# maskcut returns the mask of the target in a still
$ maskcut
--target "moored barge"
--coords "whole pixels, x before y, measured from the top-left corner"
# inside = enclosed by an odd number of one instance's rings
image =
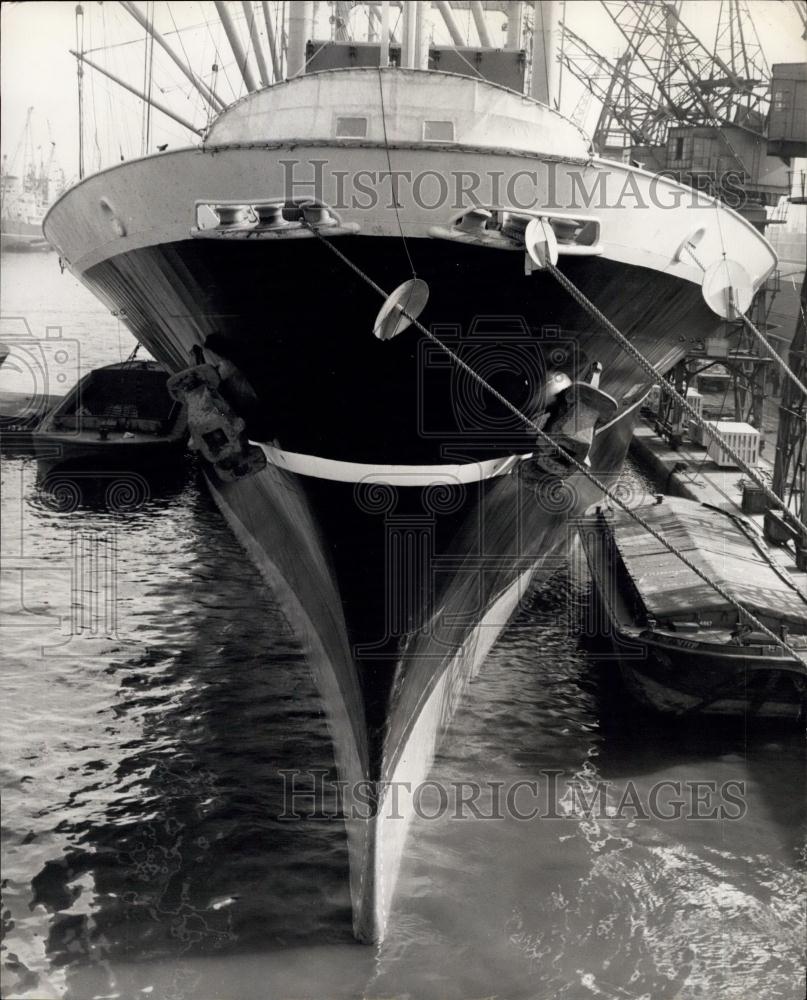
[[[737,608],[652,537],[625,512],[602,508],[581,520],[580,534],[596,592],[598,631],[609,640],[627,687],[641,705],[670,717],[717,716],[769,720],[802,720],[807,702],[807,595],[773,558],[756,526],[744,517],[686,499],[668,497],[656,505],[638,508],[639,514],[720,587],[800,655],[796,659],[744,621]]]

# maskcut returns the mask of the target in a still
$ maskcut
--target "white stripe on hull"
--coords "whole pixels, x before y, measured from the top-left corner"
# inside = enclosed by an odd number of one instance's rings
[[[268,462],[284,470],[311,477],[346,483],[382,483],[393,486],[425,487],[436,484],[467,485],[510,473],[519,461],[529,455],[512,455],[469,464],[419,465],[357,463],[324,458],[317,456],[285,451],[272,445],[256,442],[263,450]]]
[[[411,487],[426,487],[437,484],[461,486],[483,481],[511,473],[518,463],[532,457],[532,453],[506,456],[467,464],[421,465],[355,463],[288,451],[260,442],[251,442],[262,449],[268,462],[281,469],[310,477],[348,483],[380,483],[392,486]],[[643,402],[648,393],[644,393],[629,406],[620,412],[610,421],[595,430],[595,434],[599,434],[623,419]]]

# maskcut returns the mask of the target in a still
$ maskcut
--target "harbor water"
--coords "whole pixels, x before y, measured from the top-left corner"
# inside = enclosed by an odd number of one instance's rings
[[[670,726],[634,711],[621,689],[614,663],[583,636],[589,584],[578,554],[534,588],[465,695],[431,770],[433,789],[482,786],[482,804],[494,789],[540,779],[554,798],[537,818],[426,808],[409,831],[387,935],[377,948],[352,941],[345,837],[340,821],[328,815],[284,818],[287,771],[334,771],[327,728],[302,647],[206,493],[193,463],[148,491],[136,477],[43,487],[32,457],[5,453],[2,464],[2,671],[3,915],[2,998],[236,1000],[369,998],[547,1000],[801,1000],[804,994],[804,751],[800,732],[703,725]],[[131,336],[48,254],[6,254],[2,259],[2,334],[14,357],[47,356],[48,392],[61,393],[90,368],[123,359],[133,347]],[[709,817],[689,808],[696,786],[715,796],[730,786],[738,807]],[[562,790],[607,788],[608,803],[633,802],[634,809],[588,812]],[[36,373],[19,364],[0,370],[0,390],[29,391]],[[649,806],[662,782],[685,790],[682,814]],[[623,489],[637,500],[653,486],[628,468]]]

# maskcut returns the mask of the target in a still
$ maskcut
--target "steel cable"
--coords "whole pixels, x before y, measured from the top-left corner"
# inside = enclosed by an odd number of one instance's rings
[[[807,676],[807,663],[796,650],[764,624],[719,584],[714,581],[682,553],[583,464],[567,451],[535,422],[498,391],[417,319],[399,306],[401,314],[442,351],[463,371],[489,393],[559,455],[595,486],[610,500],[650,534],[668,551],[737,610],[738,614],[790,655],[796,663],[796,672],[802,676]],[[389,295],[378,285],[357,265],[313,227],[309,227],[311,232],[385,301]]]

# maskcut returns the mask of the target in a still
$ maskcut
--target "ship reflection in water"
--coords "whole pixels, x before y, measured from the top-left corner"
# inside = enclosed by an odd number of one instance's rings
[[[110,997],[213,1000],[318,997],[583,998],[800,997],[803,936],[801,746],[799,734],[665,728],[634,713],[611,681],[616,665],[597,662],[574,635],[589,583],[575,567],[537,585],[467,691],[429,775],[440,786],[486,782],[478,804],[484,814],[493,787],[558,773],[558,783],[607,781],[612,802],[631,788],[645,807],[659,781],[744,783],[742,819],[587,818],[560,802],[558,819],[460,818],[424,799],[436,819],[416,819],[410,828],[387,934],[378,949],[353,942],[345,830],[334,818],[284,819],[284,769],[334,772],[331,742],[305,654],[197,479],[195,469],[151,500],[105,493],[85,503],[41,491],[34,461],[8,456],[3,461],[4,536],[2,718],[4,749],[3,997]],[[119,360],[116,325],[92,304],[63,318],[65,336],[81,331],[88,348],[80,366]],[[17,294],[58,281],[58,273],[35,260],[14,263]],[[86,632],[66,642],[69,620]],[[43,316],[28,312],[31,327],[41,333]],[[104,580],[116,580],[114,612]],[[71,571],[81,580],[71,606]]]
[[[6,996],[241,998],[329,996],[505,997],[748,996],[798,997],[803,896],[796,876],[802,759],[798,736],[758,735],[660,732],[599,689],[595,664],[568,632],[585,593],[585,582],[563,573],[532,593],[525,609],[499,641],[446,738],[430,777],[449,789],[458,782],[515,782],[559,771],[562,779],[608,780],[616,797],[631,781],[644,803],[658,780],[745,782],[746,816],[740,821],[603,819],[458,819],[424,798],[423,812],[440,814],[412,825],[387,938],[378,952],[352,943],[347,850],[341,823],[332,819],[283,819],[283,769],[334,771],[328,733],[304,654],[193,474],[178,493],[125,514],[102,508],[55,512],[51,500],[37,493],[33,466],[14,458],[3,463],[7,511],[19,498],[23,518],[7,532],[6,546],[46,544],[50,569],[26,581],[24,608],[7,592],[8,656],[4,670],[5,828]],[[63,648],[55,616],[66,615],[71,544],[77,533],[86,553],[116,541],[119,631],[117,640],[76,639]],[[80,600],[99,614],[91,582]]]

